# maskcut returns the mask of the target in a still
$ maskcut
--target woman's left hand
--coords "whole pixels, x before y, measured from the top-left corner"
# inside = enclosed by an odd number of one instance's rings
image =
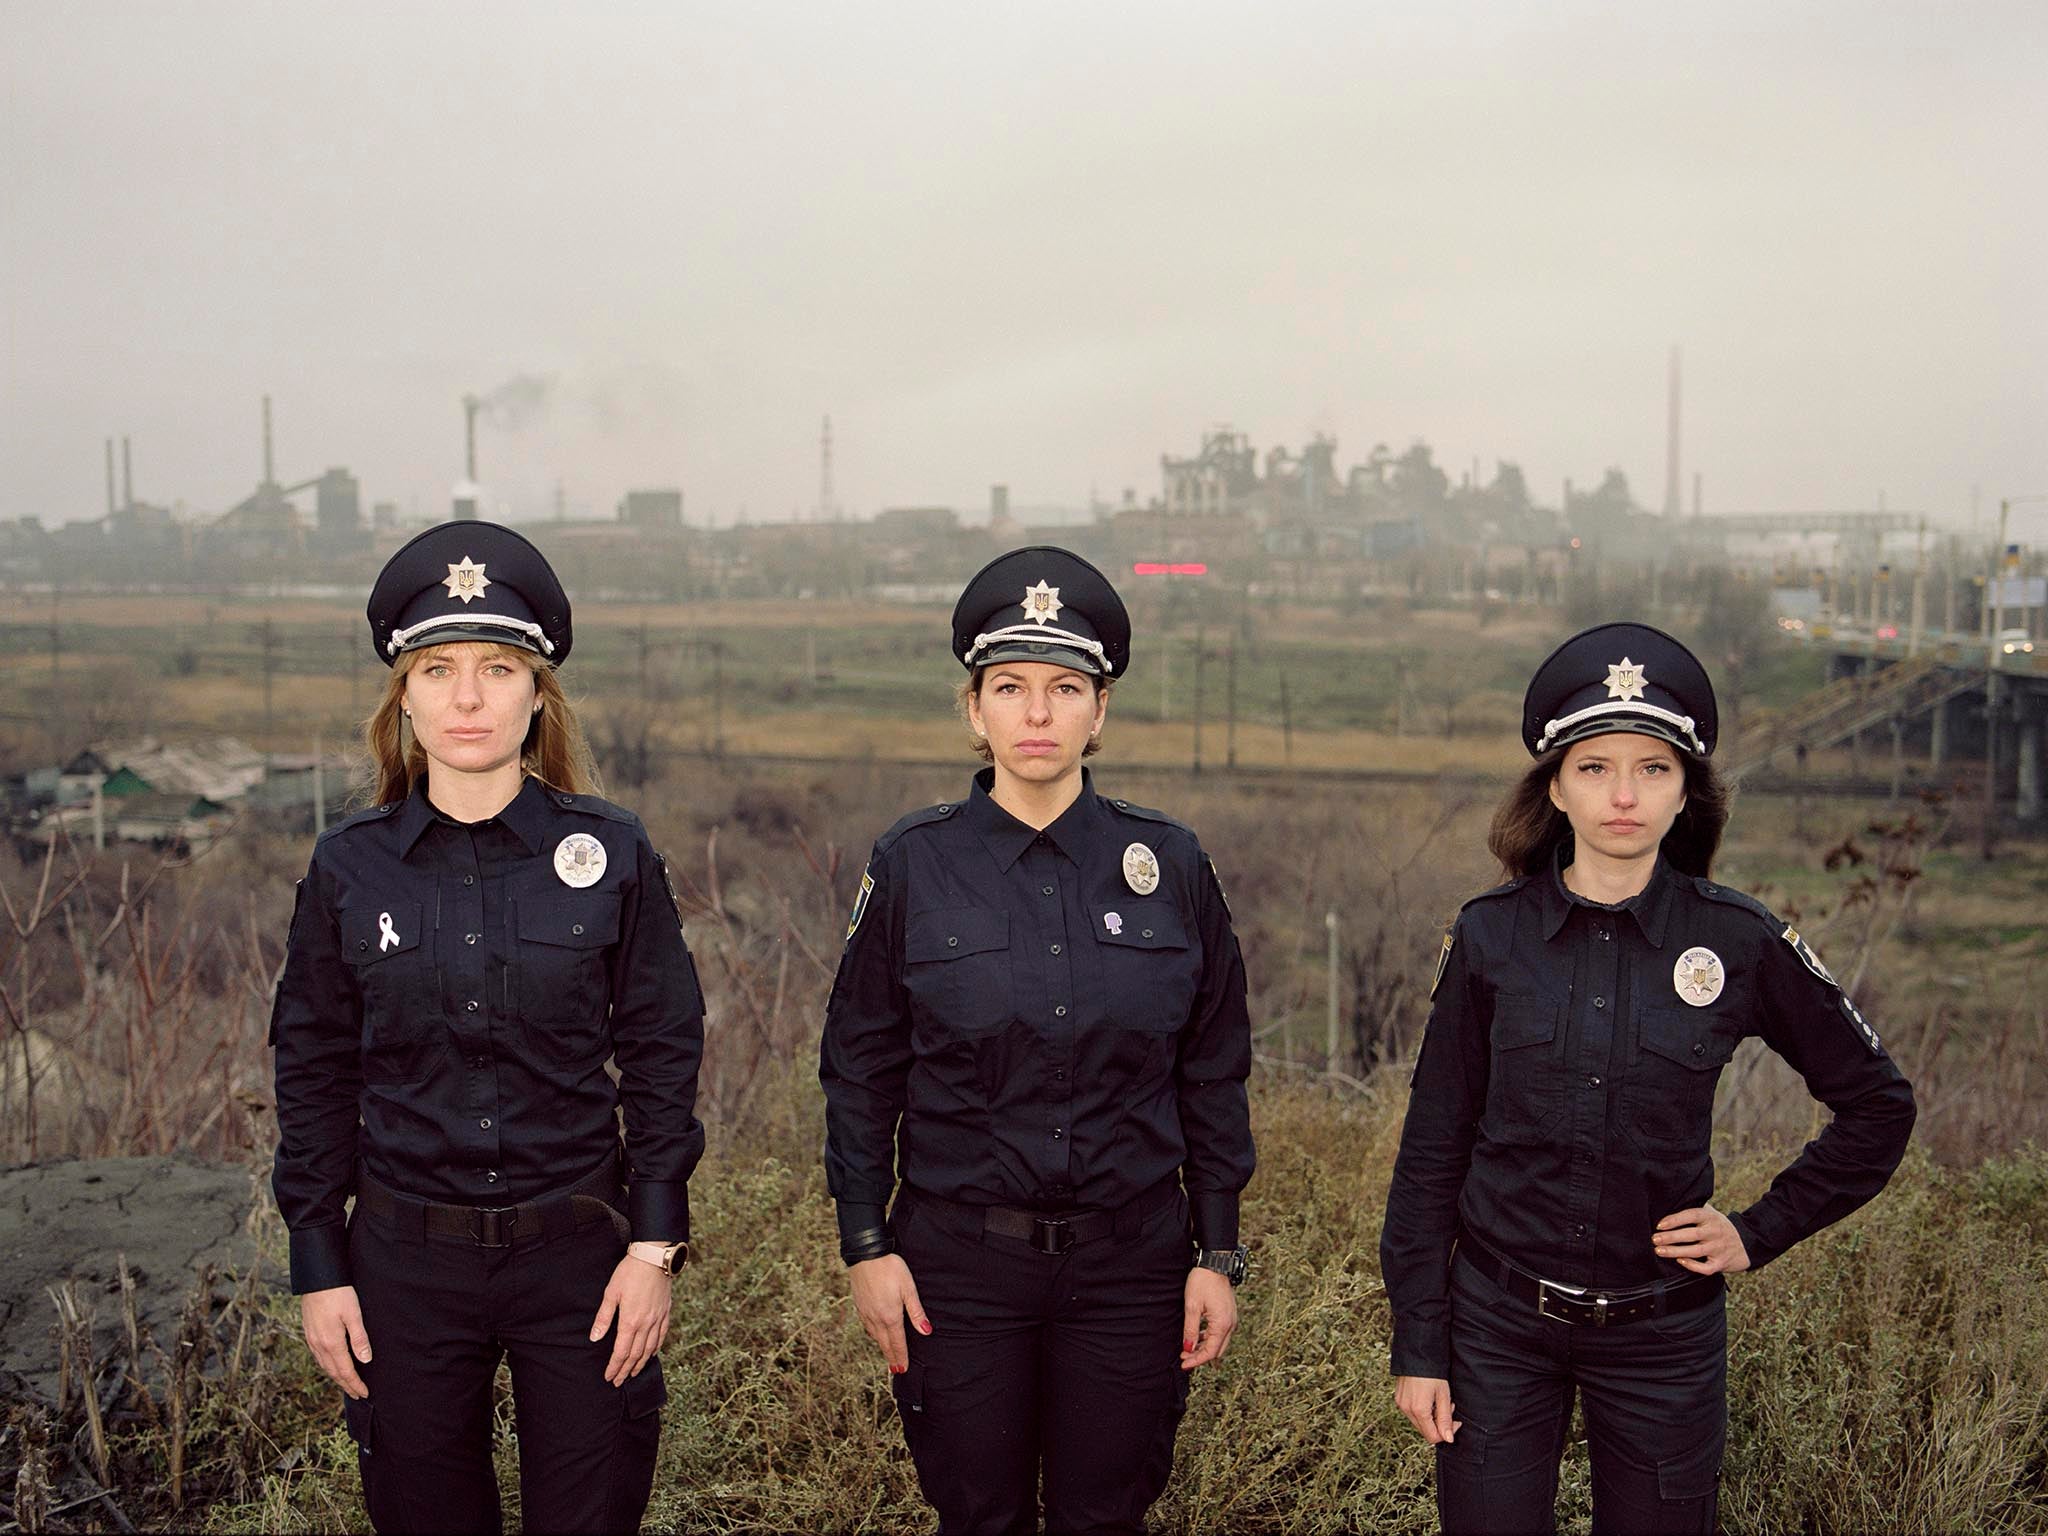
[[[593,1342],[600,1340],[616,1318],[617,1334],[604,1379],[617,1387],[638,1373],[664,1342],[668,1329],[672,1298],[672,1277],[653,1264],[629,1256],[621,1258],[608,1284],[589,1336]]]
[[[1653,1235],[1653,1248],[1658,1257],[1671,1259],[1696,1274],[1736,1273],[1751,1267],[1740,1233],[1729,1218],[1710,1204],[1669,1214],[1658,1223]]]
[[[1226,1350],[1237,1323],[1236,1295],[1227,1277],[1213,1270],[1195,1267],[1190,1272],[1184,1288],[1183,1348],[1180,1357],[1181,1370],[1191,1371],[1220,1357]]]

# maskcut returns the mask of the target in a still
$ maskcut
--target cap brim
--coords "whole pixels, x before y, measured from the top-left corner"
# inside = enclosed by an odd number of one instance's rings
[[[1551,745],[1554,750],[1582,740],[1603,735],[1622,733],[1647,735],[1666,741],[1683,752],[1699,756],[1699,749],[1672,725],[1656,720],[1642,717],[1616,715],[1587,721],[1561,734]]]
[[[1046,643],[1006,641],[993,646],[989,651],[975,659],[974,666],[980,668],[1004,661],[1031,662],[1063,667],[1093,676],[1103,676],[1101,664],[1087,653],[1072,648]]]
[[[401,647],[393,656],[458,642],[482,642],[539,655],[545,654],[536,643],[521,633],[502,627],[465,627],[458,625],[446,625],[421,634]]]

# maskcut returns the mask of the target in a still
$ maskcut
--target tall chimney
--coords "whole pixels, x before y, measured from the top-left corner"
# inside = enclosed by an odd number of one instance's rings
[[[124,509],[133,510],[134,500],[132,486],[132,467],[130,451],[130,440],[125,434],[122,439],[122,504]]]
[[[262,397],[262,438],[263,460],[263,483],[267,486],[275,483],[274,477],[271,414],[271,399],[267,394]]]
[[[469,394],[463,398],[466,425],[465,478],[474,485],[477,479],[475,426],[477,413],[481,403],[478,397]]]
[[[105,440],[105,461],[107,512],[111,515],[117,510],[114,453],[114,440],[110,437]]]
[[[1670,349],[1669,368],[1667,439],[1667,470],[1663,517],[1676,520],[1682,513],[1680,469],[1681,397],[1681,364],[1679,347],[1675,345]]]

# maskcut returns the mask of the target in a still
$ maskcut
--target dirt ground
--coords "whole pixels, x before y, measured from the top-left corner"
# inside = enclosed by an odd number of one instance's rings
[[[255,1252],[245,1230],[255,1191],[249,1170],[170,1158],[119,1158],[54,1162],[0,1170],[0,1401],[26,1397],[54,1404],[58,1389],[60,1355],[52,1290],[71,1278],[92,1310],[95,1357],[127,1353],[118,1267],[123,1254],[137,1287],[139,1319],[161,1345],[174,1341],[183,1306],[206,1265],[244,1267]]]

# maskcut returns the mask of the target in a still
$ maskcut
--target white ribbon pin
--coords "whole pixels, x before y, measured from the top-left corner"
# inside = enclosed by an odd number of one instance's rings
[[[379,925],[380,933],[379,950],[383,952],[399,945],[402,941],[393,924],[391,914],[387,911],[379,913]]]

